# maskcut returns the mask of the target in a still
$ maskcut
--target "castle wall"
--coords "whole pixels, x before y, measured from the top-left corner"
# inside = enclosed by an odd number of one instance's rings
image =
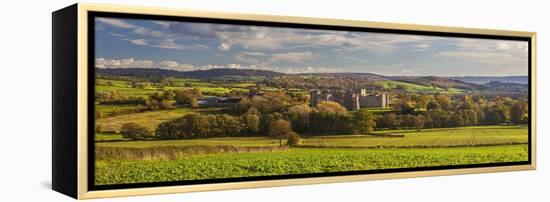
[[[329,101],[336,102],[343,106],[349,110],[357,110],[361,108],[368,107],[389,107],[389,95],[385,93],[378,94],[374,95],[368,95],[363,88],[358,94],[352,91],[340,92],[332,92],[316,90],[312,90],[310,93],[310,106],[315,107],[318,103]]]

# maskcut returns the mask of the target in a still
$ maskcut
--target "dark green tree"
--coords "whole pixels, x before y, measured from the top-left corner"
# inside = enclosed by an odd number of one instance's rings
[[[286,138],[292,133],[294,133],[292,130],[290,122],[287,121],[282,119],[277,119],[279,120],[272,121],[269,126],[269,136],[271,137],[278,138],[279,140],[280,146],[282,146],[282,140]]]
[[[122,125],[120,132],[124,138],[135,140],[143,139],[150,135],[146,127],[140,125],[134,122],[130,122]]]
[[[426,121],[426,120],[424,116],[422,115],[419,115],[415,116],[414,120],[414,124],[417,131],[421,131],[422,127],[423,129]]]
[[[524,100],[522,100],[517,102],[512,106],[510,113],[511,119],[511,121],[515,124],[524,124],[528,122],[529,115],[528,102]]]
[[[366,108],[364,108],[357,110],[353,115],[353,133],[358,134],[369,134],[373,131],[376,126],[375,118],[373,114],[369,112]]]

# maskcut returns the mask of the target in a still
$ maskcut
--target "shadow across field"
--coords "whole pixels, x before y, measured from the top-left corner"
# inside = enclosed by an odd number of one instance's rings
[[[421,132],[438,132],[446,131],[461,130],[467,129],[474,130],[478,129],[483,130],[492,129],[507,130],[522,129],[526,129],[529,127],[525,125],[507,126],[509,125],[491,125],[489,126],[469,126],[465,127],[445,128],[430,128],[422,129]],[[420,132],[414,129],[380,129],[382,130],[377,130],[372,133],[374,134],[395,133],[416,133]]]
[[[517,142],[511,142],[513,143],[508,143],[488,144],[484,144],[462,145],[423,145],[401,146],[343,146],[337,145],[333,146],[329,145],[301,145],[297,147],[304,148],[340,148],[345,149],[343,148],[358,149],[407,149],[428,148],[452,148],[473,147],[482,147],[495,146],[516,145],[525,145],[525,143]]]
[[[260,147],[242,146],[224,146],[220,145],[216,146],[202,145],[193,145],[191,146],[167,146],[159,147],[137,148],[113,147],[96,147],[95,152],[95,156],[96,160],[103,160],[107,161],[116,160],[173,160],[182,157],[213,154],[224,153],[244,153],[263,152],[284,151],[288,150],[288,147],[282,147],[264,146]]]

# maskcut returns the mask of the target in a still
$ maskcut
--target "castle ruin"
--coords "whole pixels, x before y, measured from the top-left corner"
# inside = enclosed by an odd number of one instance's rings
[[[338,103],[343,106],[347,109],[352,111],[367,107],[389,107],[390,99],[388,93],[382,93],[368,94],[365,88],[358,91],[352,88],[344,91],[318,90],[310,90],[310,106],[313,107],[322,102],[332,101]]]

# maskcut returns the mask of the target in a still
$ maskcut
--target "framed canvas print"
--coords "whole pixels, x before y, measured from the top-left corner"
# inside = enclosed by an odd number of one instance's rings
[[[321,183],[523,170],[535,170],[535,33],[529,32],[431,26],[295,17],[203,12],[154,8],[88,4],[76,4],[53,13],[53,189],[77,199]]]

